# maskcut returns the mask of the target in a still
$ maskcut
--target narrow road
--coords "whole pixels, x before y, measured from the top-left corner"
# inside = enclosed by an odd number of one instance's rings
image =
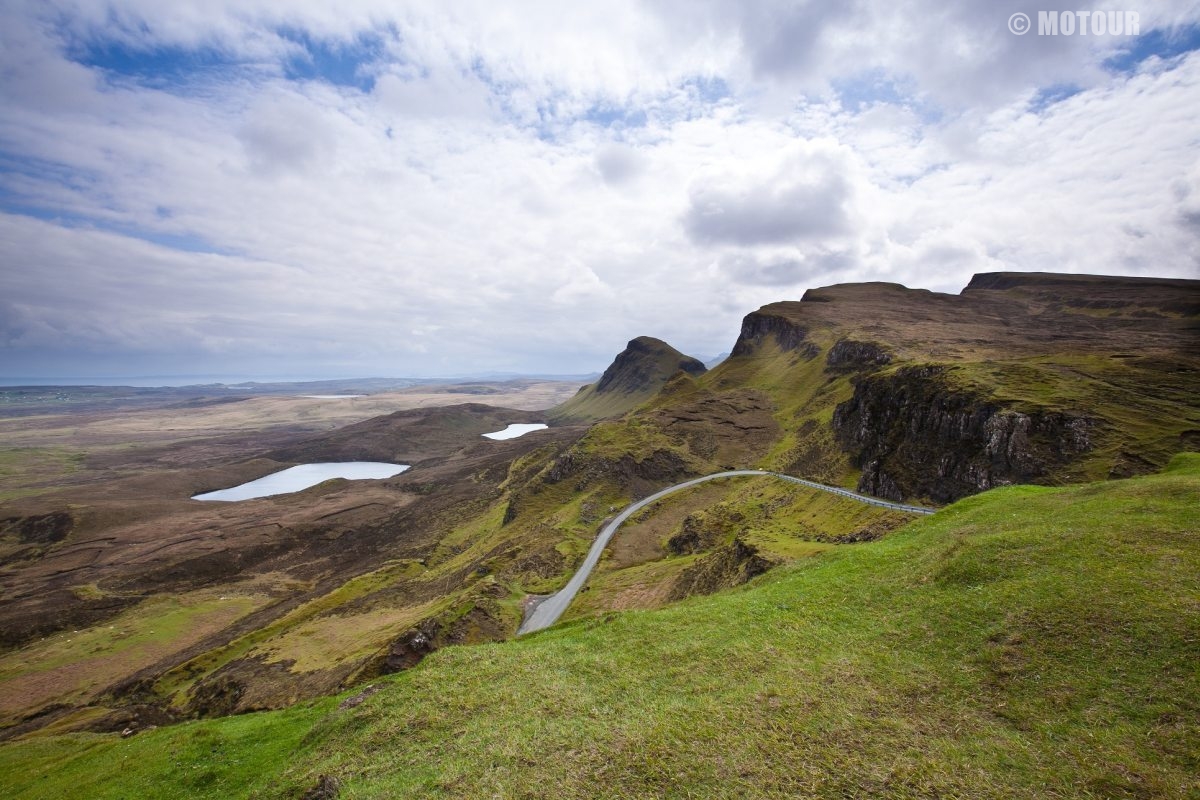
[[[665,488],[628,506],[602,530],[590,549],[583,563],[563,589],[539,602],[528,612],[518,631],[518,635],[541,630],[555,623],[564,612],[590,575],[605,548],[615,533],[628,518],[646,506],[668,495],[714,479],[744,476],[772,476],[811,488],[831,493],[864,503],[907,513],[920,514],[933,514],[935,509],[895,503],[837,487],[833,487],[783,474],[758,470],[732,470],[700,477]]]

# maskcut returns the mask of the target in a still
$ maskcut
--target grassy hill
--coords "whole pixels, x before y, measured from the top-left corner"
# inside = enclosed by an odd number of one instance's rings
[[[973,797],[1196,797],[1200,781],[1200,455],[1177,455],[1162,474],[1062,488],[1012,486],[971,497],[876,541],[840,548],[775,570],[742,588],[652,611],[611,614],[571,623],[518,641],[439,650],[411,671],[379,679],[366,690],[278,711],[181,724],[122,739],[117,734],[44,735],[0,746],[0,793],[11,798],[299,797],[314,787],[340,785],[337,797]]]

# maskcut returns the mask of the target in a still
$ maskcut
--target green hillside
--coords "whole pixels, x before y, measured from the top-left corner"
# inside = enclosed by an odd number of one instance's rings
[[[832,550],[772,571],[746,587],[652,611],[603,615],[512,642],[438,650],[415,669],[376,681],[372,690],[273,712],[182,724],[123,739],[114,734],[45,735],[0,746],[0,792],[11,798],[300,797],[327,775],[341,785],[336,797],[1196,797],[1200,788],[1200,455],[1178,455],[1162,474],[1065,488],[1014,486],[971,497],[876,541]]]

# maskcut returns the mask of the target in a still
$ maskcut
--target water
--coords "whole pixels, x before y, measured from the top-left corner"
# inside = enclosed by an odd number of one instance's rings
[[[543,423],[515,423],[508,425],[506,429],[500,431],[482,434],[484,437],[495,440],[504,440],[516,438],[537,430],[545,429],[549,426]]]
[[[390,478],[403,472],[410,466],[378,462],[328,462],[295,466],[231,488],[195,495],[192,499],[206,501],[236,501],[297,492],[333,478],[343,478],[351,480]]]

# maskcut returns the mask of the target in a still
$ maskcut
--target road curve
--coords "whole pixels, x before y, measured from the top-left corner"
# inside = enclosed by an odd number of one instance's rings
[[[868,504],[903,512],[918,514],[931,514],[935,510],[925,507],[895,503],[837,487],[830,486],[775,472],[746,469],[720,472],[686,481],[663,489],[626,507],[601,532],[594,542],[583,563],[564,588],[536,604],[518,629],[518,635],[541,630],[555,623],[564,612],[590,575],[605,548],[615,533],[628,518],[643,508],[668,495],[714,479],[744,476],[772,476],[810,488],[831,493]]]

